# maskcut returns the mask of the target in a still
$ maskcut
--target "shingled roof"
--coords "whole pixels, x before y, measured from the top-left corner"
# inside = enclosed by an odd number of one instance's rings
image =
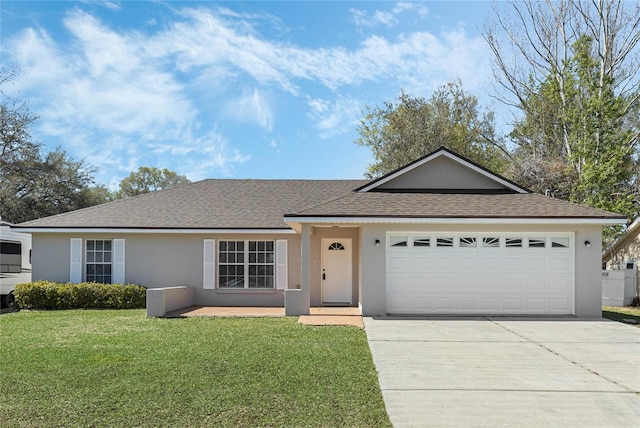
[[[341,197],[286,215],[288,218],[311,217],[370,217],[393,218],[484,218],[561,219],[571,218],[594,219],[625,219],[624,216],[533,193],[496,194],[438,193],[394,193],[372,192],[353,192]]]
[[[32,228],[119,228],[154,229],[289,229],[283,218],[284,213],[301,211],[305,208],[343,195],[364,184],[365,180],[299,180],[209,179],[117,201],[22,223],[17,227]]]
[[[357,222],[356,218],[381,219],[453,219],[515,219],[565,222],[569,219],[612,224],[621,223],[627,220],[624,216],[532,193],[468,160],[444,148],[441,148],[379,180],[300,180],[210,179],[101,205],[23,223],[16,226],[32,231],[51,229],[250,229],[298,230],[299,224],[321,218],[345,222],[346,218],[353,218],[348,222]],[[486,177],[503,185],[505,193],[481,186],[471,189],[459,189],[454,186],[444,189],[430,188],[437,182],[442,183],[439,176],[422,176],[409,187],[400,189],[377,186],[417,167],[429,167],[440,157],[449,159],[477,173],[481,179]]]

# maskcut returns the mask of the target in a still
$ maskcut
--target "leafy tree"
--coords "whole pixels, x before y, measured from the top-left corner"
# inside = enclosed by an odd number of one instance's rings
[[[496,135],[494,117],[491,111],[480,112],[477,98],[465,92],[460,81],[439,87],[428,100],[421,97],[414,97],[403,92],[399,95],[397,103],[386,102],[380,107],[366,108],[366,114],[357,128],[360,136],[355,143],[371,148],[377,162],[368,167],[366,176],[370,178],[378,177],[396,169],[440,147],[445,146],[478,163],[493,170],[500,172],[505,168],[509,155]]]
[[[95,184],[93,176],[95,169],[82,162],[75,161],[59,148],[46,154],[41,152],[41,144],[33,140],[29,129],[39,117],[31,113],[25,103],[7,96],[2,92],[3,98],[0,108],[0,216],[6,221],[17,223],[93,205],[97,202],[91,188]],[[4,84],[15,78],[15,71],[4,68],[0,72],[0,84]]]
[[[120,181],[119,188],[118,197],[124,198],[169,188],[177,185],[189,183],[190,181],[185,175],[179,175],[175,172],[167,169],[160,169],[153,167],[141,167],[136,171],[132,172],[129,176]]]
[[[513,162],[507,174],[538,192],[549,192],[557,197],[625,214],[631,218],[638,214],[633,202],[637,198],[638,178],[637,160],[640,135],[640,4],[614,0],[593,1],[567,0],[541,2],[528,0],[509,3],[513,21],[496,9],[497,24],[485,28],[484,35],[493,53],[496,98],[520,110],[522,114],[515,122],[511,140],[515,145]],[[607,241],[611,236],[609,230],[604,234]]]

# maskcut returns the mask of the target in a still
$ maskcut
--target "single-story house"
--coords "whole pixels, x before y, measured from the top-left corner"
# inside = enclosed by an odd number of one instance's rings
[[[626,269],[628,265],[638,264],[640,260],[640,216],[630,224],[625,233],[613,242],[603,253],[602,258],[603,268],[611,270]]]
[[[338,305],[359,307],[364,315],[487,314],[601,316],[601,227],[624,223],[624,216],[536,194],[443,147],[376,180],[294,180],[210,179],[24,223],[16,227],[33,235],[33,280],[127,282],[151,288],[186,285],[193,289],[195,305],[220,306],[279,306],[291,315],[308,313],[311,306]]]

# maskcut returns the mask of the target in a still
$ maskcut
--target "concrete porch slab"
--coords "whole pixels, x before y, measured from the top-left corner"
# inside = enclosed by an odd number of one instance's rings
[[[220,307],[198,306],[191,306],[186,308],[169,312],[165,317],[285,317],[285,309],[281,307]],[[307,325],[352,325],[360,328],[364,328],[361,314],[358,308],[352,307],[312,307],[310,310],[310,315],[300,316],[298,319],[300,323]]]
[[[166,317],[196,317],[200,316],[207,317],[284,317],[285,315],[284,308],[280,307],[221,307],[199,306],[192,306],[167,313]]]

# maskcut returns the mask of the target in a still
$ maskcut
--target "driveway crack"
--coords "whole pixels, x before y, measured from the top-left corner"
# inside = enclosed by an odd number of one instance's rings
[[[628,388],[627,386],[607,377],[580,363],[569,358],[562,354],[555,351],[542,343],[533,340],[511,329],[491,318],[484,318],[487,320],[520,338],[528,342],[536,345],[550,353],[576,366],[593,374],[606,381],[632,393],[637,393],[639,392]]]

